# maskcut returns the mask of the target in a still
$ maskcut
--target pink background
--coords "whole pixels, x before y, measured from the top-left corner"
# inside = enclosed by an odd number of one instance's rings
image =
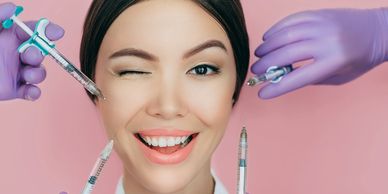
[[[240,101],[232,117],[226,134],[213,160],[214,168],[231,193],[235,193],[238,136],[242,125],[246,125],[249,133],[249,156],[248,191],[252,194],[260,193],[273,194],[366,194],[388,194],[388,63],[349,84],[338,87],[309,87],[273,100],[263,101],[256,98],[257,88],[244,88]],[[100,151],[106,142],[105,133],[94,107],[87,97],[82,87],[49,58],[44,61],[48,74],[46,81],[40,85],[43,90],[42,98],[34,103],[17,100],[0,103],[1,131],[0,151],[1,155],[0,170],[0,193],[11,193],[56,194],[62,191],[77,193],[82,189],[93,164]],[[269,1],[243,0],[244,7],[249,30],[252,50],[260,43],[262,34],[273,24],[280,19],[294,12],[309,9],[343,7],[368,8],[388,6],[388,0],[338,0],[334,1],[320,0],[273,0]],[[82,24],[90,1],[69,0],[65,1],[51,1],[45,0],[23,1],[13,1],[25,7],[25,11],[21,17],[26,20],[37,19],[44,16],[64,27],[67,35],[58,43],[58,47],[70,60],[78,62],[78,55]],[[114,192],[117,180],[121,173],[121,164],[114,153],[98,183],[94,193],[106,194]]]

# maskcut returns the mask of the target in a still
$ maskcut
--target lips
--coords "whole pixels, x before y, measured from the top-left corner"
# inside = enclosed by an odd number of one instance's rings
[[[141,149],[147,158],[152,162],[159,164],[176,164],[181,162],[185,160],[191,152],[195,144],[198,133],[194,133],[190,131],[176,130],[153,129],[151,130],[143,130],[138,132],[134,134]]]

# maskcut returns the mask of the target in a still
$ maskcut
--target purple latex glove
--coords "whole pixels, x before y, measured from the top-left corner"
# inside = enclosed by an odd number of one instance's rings
[[[33,101],[40,97],[41,91],[35,84],[42,82],[45,78],[46,72],[44,68],[41,64],[44,58],[40,51],[37,48],[33,47],[28,48],[24,53],[19,54],[17,48],[24,42],[29,39],[29,36],[15,24],[9,29],[3,29],[1,23],[12,16],[16,8],[14,4],[10,3],[0,4],[0,100],[9,100],[19,98]],[[60,39],[64,34],[64,30],[57,25],[50,23],[47,27],[46,32],[46,36],[53,41]],[[36,22],[26,22],[26,23],[33,31]]]
[[[260,58],[251,68],[252,73],[259,75],[265,73],[266,69],[271,66],[283,66],[294,63],[312,59],[311,63],[298,68],[284,77],[279,83],[266,85],[259,92],[259,97],[266,99],[276,97],[305,86],[314,84],[333,85],[337,85],[346,83],[360,76],[383,62],[388,60],[388,9],[383,8],[381,9],[359,10],[353,9],[331,9],[300,12],[287,17],[276,24],[267,31],[263,38],[264,42],[255,50],[255,55]]]

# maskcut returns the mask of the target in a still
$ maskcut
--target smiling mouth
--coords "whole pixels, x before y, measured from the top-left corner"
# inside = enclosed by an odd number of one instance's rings
[[[134,136],[141,142],[146,146],[151,149],[155,150],[163,154],[172,154],[184,148],[191,143],[193,139],[194,139],[198,136],[198,132],[187,136],[146,136],[142,135],[139,133],[135,133]]]

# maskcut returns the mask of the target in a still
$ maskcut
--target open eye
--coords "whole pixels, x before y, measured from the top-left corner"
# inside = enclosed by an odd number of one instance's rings
[[[219,73],[219,68],[215,66],[206,64],[200,64],[202,65],[198,65],[191,69],[190,70],[188,73],[191,74],[203,76],[217,74]]]
[[[125,71],[121,71],[117,73],[119,76],[132,75],[138,75],[151,74],[151,72],[138,71],[134,70],[123,70]]]

